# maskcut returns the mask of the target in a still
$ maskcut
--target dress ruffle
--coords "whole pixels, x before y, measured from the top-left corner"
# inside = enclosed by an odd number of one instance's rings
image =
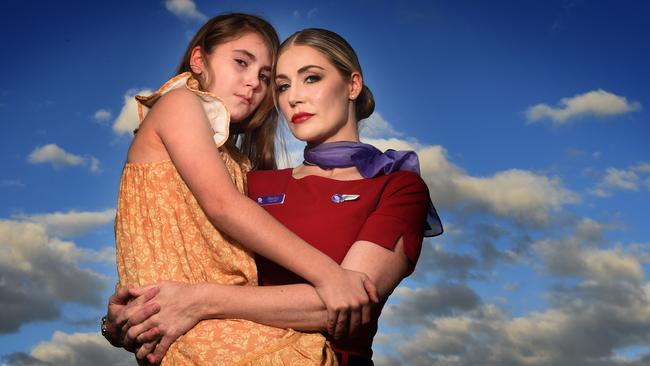
[[[174,77],[161,86],[157,91],[147,96],[137,95],[135,98],[138,104],[138,114],[141,123],[148,112],[159,99],[163,95],[172,90],[184,87],[200,97],[201,103],[210,123],[212,129],[214,133],[213,138],[217,146],[220,147],[225,143],[229,136],[230,114],[222,100],[218,97],[211,93],[199,90],[199,82],[194,78],[190,72],[185,72]]]

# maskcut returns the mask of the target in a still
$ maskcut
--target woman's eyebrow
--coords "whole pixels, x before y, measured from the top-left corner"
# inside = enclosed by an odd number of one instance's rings
[[[321,70],[326,70],[322,67],[317,65],[308,65],[304,66],[299,69],[298,70],[298,74],[301,74],[306,72],[310,69],[313,68],[317,68]]]
[[[307,65],[298,69],[297,73],[300,74],[302,74],[306,72],[310,69],[312,68],[316,68],[322,70],[326,70],[322,67],[317,65]],[[276,75],[275,79],[287,79],[289,78],[285,75],[283,74],[279,74],[277,75]]]

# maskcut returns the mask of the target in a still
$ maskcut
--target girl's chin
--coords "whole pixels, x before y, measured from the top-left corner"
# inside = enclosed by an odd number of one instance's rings
[[[250,118],[251,114],[240,115],[236,114],[231,114],[230,117],[230,122],[234,124],[237,124],[242,122],[249,118]]]

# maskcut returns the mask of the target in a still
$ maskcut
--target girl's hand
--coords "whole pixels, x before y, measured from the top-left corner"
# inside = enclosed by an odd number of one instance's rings
[[[354,333],[361,325],[365,325],[371,321],[371,306],[379,302],[377,291],[374,284],[365,273],[348,270],[339,267],[339,271],[335,272],[333,276],[324,277],[322,283],[314,286],[319,296],[327,308],[328,312],[327,332],[337,340],[346,334]]]
[[[159,311],[153,316],[145,318],[136,314],[132,319],[137,318],[138,321],[129,321],[126,331],[126,338],[131,342],[143,345],[137,350],[136,355],[139,360],[145,360],[153,364],[160,363],[163,357],[173,342],[195,326],[201,319],[199,310],[200,300],[199,286],[185,283],[166,281],[155,285],[159,290],[158,294],[152,298],[146,305],[159,307]],[[144,289],[132,289],[131,294],[136,295],[143,293]]]

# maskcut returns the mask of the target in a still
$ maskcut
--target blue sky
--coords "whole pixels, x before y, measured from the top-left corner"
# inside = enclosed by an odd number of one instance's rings
[[[446,1],[244,2],[187,1],[33,2],[7,1],[0,5],[0,36],[3,58],[0,88],[0,202],[0,365],[89,364],[120,364],[130,359],[101,341],[96,326],[115,281],[112,223],[119,176],[130,140],[129,130],[136,118],[131,111],[134,92],[154,89],[171,76],[188,41],[208,16],[230,11],[252,12],[270,20],[283,39],[301,28],[320,27],[334,30],[346,38],[357,51],[377,104],[376,113],[362,126],[363,139],[382,148],[412,148],[420,153],[422,172],[448,231],[441,237],[426,241],[416,272],[397,289],[385,311],[375,345],[378,365],[640,365],[650,363],[650,230],[646,224],[650,199],[650,158],[648,112],[650,97],[649,3],[642,1]],[[300,151],[300,143],[289,142],[290,152]]]

